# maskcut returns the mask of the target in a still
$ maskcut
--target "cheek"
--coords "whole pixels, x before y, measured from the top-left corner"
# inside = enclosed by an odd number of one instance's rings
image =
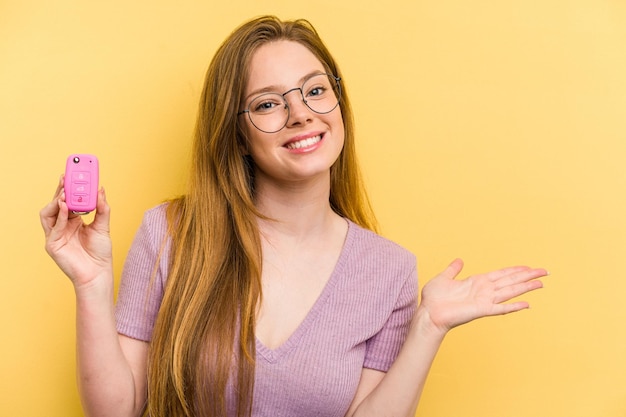
[[[261,138],[262,133],[252,126],[248,119],[242,128],[243,134],[244,135],[242,144],[245,148],[247,154],[251,154],[255,152],[259,145],[263,140],[262,136]]]
[[[246,154],[251,157],[257,163],[262,164],[264,159],[271,157],[273,146],[273,139],[270,135],[259,132],[256,128],[252,127],[248,132],[246,136],[245,148]]]

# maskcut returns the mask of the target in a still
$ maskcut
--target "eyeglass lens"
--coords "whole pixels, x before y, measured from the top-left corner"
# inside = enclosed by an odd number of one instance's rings
[[[289,116],[289,106],[284,96],[294,90],[290,90],[285,94],[273,93],[265,93],[258,96],[251,101],[248,109],[248,113],[250,120],[257,129],[267,133],[273,133],[279,131],[287,124]],[[305,81],[300,90],[305,104],[314,112],[322,114],[328,113],[337,107],[341,94],[339,82],[334,76],[326,74],[318,74],[311,77]]]

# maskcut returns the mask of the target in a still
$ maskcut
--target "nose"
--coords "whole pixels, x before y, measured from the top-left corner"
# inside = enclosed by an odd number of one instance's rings
[[[301,88],[294,88],[283,94],[283,96],[289,109],[289,117],[287,123],[288,126],[304,123],[311,120],[312,112],[305,103]],[[300,94],[289,94],[296,91]]]

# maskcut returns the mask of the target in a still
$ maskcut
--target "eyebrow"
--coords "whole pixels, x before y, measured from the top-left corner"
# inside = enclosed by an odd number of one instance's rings
[[[254,90],[245,97],[243,101],[244,103],[248,103],[248,102],[251,97],[259,95],[265,93],[272,93],[283,94],[278,92],[282,87],[275,85],[271,85]],[[309,78],[315,75],[324,74],[324,70],[314,70],[301,77],[298,81],[299,88]]]

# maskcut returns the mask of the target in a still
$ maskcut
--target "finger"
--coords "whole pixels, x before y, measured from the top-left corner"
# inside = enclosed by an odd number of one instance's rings
[[[64,189],[64,175],[61,175],[58,182],[57,181],[57,186],[50,202],[43,207],[40,211],[40,220],[45,232],[49,231],[49,230],[54,224],[56,217],[58,213],[58,199],[62,196]]]
[[[529,309],[529,304],[523,300],[518,302],[511,303],[505,304],[500,304],[495,307],[493,313],[490,315],[503,315],[519,311],[525,309]]]
[[[520,265],[518,266],[512,266],[493,271],[486,273],[485,275],[488,280],[493,282],[507,276],[523,271],[530,269],[529,267]]]
[[[58,207],[58,211],[55,224],[53,228],[52,227],[52,232],[56,232],[65,230],[68,222],[69,214],[69,210],[66,203],[65,203],[64,199],[58,199],[57,202]]]
[[[520,296],[532,291],[543,288],[543,283],[537,279],[507,286],[497,291],[494,300],[494,302],[499,304]]]
[[[440,273],[439,276],[448,279],[455,279],[459,275],[463,268],[464,264],[461,259],[457,258],[450,263],[445,270]]]
[[[57,187],[53,196],[53,200],[54,200],[58,199],[60,195],[64,188],[64,175],[61,175],[58,182]]]
[[[66,209],[67,208],[67,216],[66,216],[68,220],[71,220],[75,218],[79,218],[82,216],[81,213],[74,211],[70,211],[67,207],[66,200],[66,195],[64,191],[61,194],[60,199],[65,205]]]
[[[58,213],[59,208],[58,199],[55,199],[47,204],[40,212],[40,221],[45,234],[47,236],[52,228],[54,227]]]
[[[67,215],[68,210],[66,205],[60,198],[51,203],[56,205],[56,211],[54,216],[51,211],[45,221],[42,218],[42,224],[44,224],[44,228],[46,235],[46,240],[45,249],[51,256],[58,241],[62,240],[63,232],[65,231],[68,222]]]
[[[66,196],[64,188],[64,181],[65,175],[61,175],[54,197],[55,201],[57,199],[64,202],[66,201]],[[71,220],[72,219],[78,217],[80,217],[80,214],[68,210],[68,213],[67,218]]]
[[[512,274],[507,275],[495,280],[495,288],[498,289],[503,288],[507,286],[526,282],[542,277],[547,276],[548,272],[542,268],[536,268],[534,269],[527,269],[516,272]]]
[[[94,229],[108,233],[110,228],[110,207],[108,204],[106,197],[106,193],[103,186],[98,190],[98,195],[96,207],[96,213],[92,225]]]

